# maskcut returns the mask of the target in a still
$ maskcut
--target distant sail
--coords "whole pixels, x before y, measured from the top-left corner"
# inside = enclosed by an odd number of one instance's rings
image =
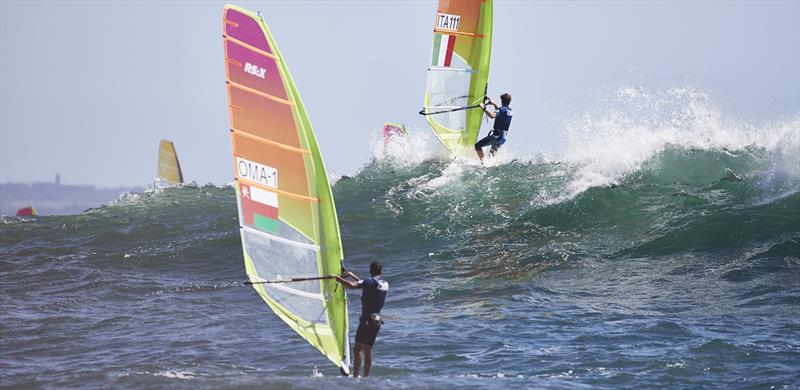
[[[385,122],[383,128],[383,133],[384,141],[386,142],[393,137],[402,137],[407,135],[407,131],[405,125],[394,123],[389,122]]]
[[[259,14],[233,5],[224,7],[223,32],[229,112],[240,226],[246,272],[252,282],[300,277],[316,277],[342,273],[343,257],[338,221],[331,189],[313,130],[295,85],[271,34]],[[275,284],[255,284],[254,288],[275,314],[343,371],[349,372],[348,315],[345,289],[333,279]],[[270,346],[264,346],[265,353],[272,353]]]
[[[159,148],[158,177],[161,178],[171,184],[178,184],[183,183],[183,176],[173,142],[166,140],[161,140]]]
[[[16,211],[16,216],[34,216],[39,215],[33,206],[29,206],[20,209]]]
[[[424,115],[436,136],[452,153],[470,157],[476,157],[473,146],[479,134],[483,112],[478,107],[484,100],[487,89],[491,53],[493,0],[440,0],[435,14],[433,34],[433,48],[429,65],[423,110],[419,113]]]

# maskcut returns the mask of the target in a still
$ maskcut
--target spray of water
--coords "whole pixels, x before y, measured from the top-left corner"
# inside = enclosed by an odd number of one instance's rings
[[[767,191],[782,196],[800,191],[800,115],[759,125],[744,122],[724,113],[705,92],[689,87],[652,91],[639,87],[625,86],[612,92],[598,106],[563,121],[562,134],[566,140],[564,150],[551,158],[543,155],[518,156],[508,146],[481,164],[478,160],[452,156],[438,143],[428,129],[411,129],[407,136],[384,139],[380,129],[374,132],[370,142],[373,158],[367,165],[376,164],[392,171],[399,170],[408,172],[424,164],[432,164],[437,169],[428,169],[402,184],[426,194],[462,187],[470,180],[493,181],[486,172],[514,164],[532,166],[549,165],[550,177],[562,185],[542,187],[537,194],[526,194],[535,204],[550,205],[567,201],[591,188],[619,185],[632,175],[657,167],[672,169],[669,161],[659,162],[666,151],[704,151],[717,152],[733,157],[744,155],[760,162],[763,171],[754,173]],[[729,170],[729,177],[742,178],[737,172]]]
[[[407,134],[403,136],[399,135],[384,138],[382,130],[376,130],[370,138],[370,145],[372,152],[372,156],[375,161],[390,164],[399,168],[416,166],[426,160],[443,157],[445,156],[435,143],[429,131],[413,128],[408,130]]]
[[[800,161],[800,117],[760,126],[740,122],[724,115],[712,102],[708,95],[693,88],[674,88],[662,91],[650,92],[638,87],[624,87],[608,98],[606,104],[566,121],[564,127],[567,144],[561,158],[578,169],[557,201],[568,199],[592,187],[615,185],[627,176],[642,169],[643,164],[669,148],[737,153],[765,152],[775,169],[764,173],[779,182],[791,181],[796,188]]]

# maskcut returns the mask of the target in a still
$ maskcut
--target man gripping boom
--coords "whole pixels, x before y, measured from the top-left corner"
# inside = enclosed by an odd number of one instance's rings
[[[490,151],[490,155],[494,155],[497,151],[506,141],[506,133],[508,132],[513,113],[510,107],[511,96],[508,92],[501,95],[501,105],[499,108],[494,102],[487,98],[488,104],[481,104],[481,108],[483,109],[487,116],[494,119],[493,129],[487,136],[480,140],[475,145],[475,149],[482,163],[484,157],[483,148],[487,146],[491,146]],[[488,105],[493,105],[495,110],[491,112],[486,109]]]
[[[358,377],[363,353],[364,371],[364,377],[368,377],[372,361],[371,357],[372,347],[383,322],[381,318],[380,313],[385,301],[389,286],[388,282],[382,279],[382,264],[374,260],[370,265],[370,277],[362,280],[357,277],[354,273],[348,272],[343,276],[335,275],[336,280],[347,288],[362,289],[362,312],[359,318],[359,325],[356,333],[354,353],[354,377]],[[346,280],[347,276],[355,280]]]

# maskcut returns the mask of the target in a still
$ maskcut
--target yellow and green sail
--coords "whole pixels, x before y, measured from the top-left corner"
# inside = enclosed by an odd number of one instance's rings
[[[234,168],[245,268],[251,282],[302,277],[314,277],[342,273],[343,255],[334,201],[321,154],[311,125],[295,85],[274,39],[260,15],[236,6],[228,5],[224,7],[223,34]],[[344,288],[332,279],[274,284],[254,284],[255,289],[275,314],[343,371],[349,371],[348,320],[347,304]]]
[[[161,140],[159,147],[158,171],[157,176],[170,184],[179,184],[183,183],[183,177],[176,151],[172,141],[165,140]]]
[[[419,112],[424,114],[430,126],[437,137],[451,153],[471,157],[476,157],[473,145],[479,135],[483,111],[474,107],[483,102],[487,88],[491,53],[493,0],[439,0],[435,17],[433,33],[433,47],[429,64],[423,111]]]

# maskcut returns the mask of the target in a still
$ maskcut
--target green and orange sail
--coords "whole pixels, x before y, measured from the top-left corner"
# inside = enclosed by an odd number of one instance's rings
[[[423,110],[419,112],[425,116],[433,132],[446,148],[454,154],[470,157],[476,157],[473,146],[479,134],[483,112],[476,107],[485,100],[489,73],[492,39],[492,20],[493,5],[492,0],[439,0],[435,15],[433,34],[433,46],[429,63]]]
[[[223,38],[235,181],[245,268],[251,282],[340,274],[343,267],[343,254],[334,200],[321,154],[312,127],[292,78],[272,35],[259,14],[233,5],[226,5],[223,14]],[[256,291],[277,316],[343,371],[349,372],[348,316],[346,296],[343,288],[333,278],[288,283],[254,284]]]

